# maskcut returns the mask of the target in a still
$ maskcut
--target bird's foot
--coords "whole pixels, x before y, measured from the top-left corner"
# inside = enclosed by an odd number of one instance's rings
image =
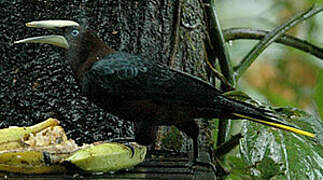
[[[123,143],[124,145],[130,148],[131,152],[132,153],[130,158],[132,158],[134,156],[135,152],[135,150],[129,142],[125,142],[127,143]]]
[[[132,158],[134,156],[135,152],[135,150],[129,142],[133,142],[136,140],[133,138],[115,138],[108,141],[110,142],[114,142],[121,143],[130,148],[131,152],[132,153],[130,158]]]
[[[217,173],[216,167],[213,163],[209,162],[205,162],[194,160],[196,161],[189,162],[187,165],[190,167],[188,168],[194,169],[197,167],[195,166],[200,166],[204,167],[211,168],[214,174],[216,175]]]

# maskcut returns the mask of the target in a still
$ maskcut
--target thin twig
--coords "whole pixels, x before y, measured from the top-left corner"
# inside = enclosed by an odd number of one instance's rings
[[[283,34],[282,36],[275,40],[275,42],[290,46],[303,51],[319,58],[323,60],[323,48],[314,45],[305,40],[302,40],[295,37],[289,35]],[[250,39],[259,40],[263,39],[266,35],[270,33],[270,31],[254,29],[246,28],[231,28],[223,30],[223,33],[226,41],[230,41],[240,39]]]
[[[205,59],[207,64],[214,74],[221,82],[225,84],[227,90],[229,91],[234,89],[232,86],[222,74],[216,70],[208,59]]]
[[[308,10],[295,16],[287,22],[279,26],[272,31],[264,37],[264,39],[255,45],[253,49],[246,55],[240,63],[235,70],[236,70],[237,78],[240,78],[260,54],[272,43],[287,31],[291,28],[295,26],[297,24],[305,20],[322,11],[323,10],[323,6],[314,9],[313,7],[312,7]]]

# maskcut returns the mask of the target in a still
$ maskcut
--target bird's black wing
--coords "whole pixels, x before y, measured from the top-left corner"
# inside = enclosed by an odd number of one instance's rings
[[[105,56],[102,60],[95,63],[85,75],[82,82],[82,90],[84,94],[100,104],[111,112],[116,114],[129,113],[129,108],[134,108],[132,115],[137,116],[143,114],[145,118],[135,117],[138,119],[153,118],[150,112],[165,106],[161,106],[161,103],[166,106],[171,105],[171,108],[179,108],[174,111],[180,110],[181,107],[190,107],[184,111],[184,114],[192,110],[191,107],[203,110],[192,116],[201,117],[210,117],[227,116],[231,118],[245,118],[253,121],[307,136],[315,137],[315,135],[298,129],[283,122],[270,111],[239,101],[222,96],[219,91],[207,83],[187,74],[173,70],[165,66],[146,60],[139,56],[119,52]],[[182,114],[175,114],[180,121],[172,121],[164,124],[180,123],[185,122],[185,118],[180,118]],[[166,118],[160,118],[164,121],[173,115],[167,116],[167,113],[174,112],[169,109],[161,112],[166,113]],[[113,106],[122,106],[119,110],[115,110]],[[157,108],[150,107],[158,104]],[[125,118],[130,116],[123,115]],[[143,103],[149,101],[148,103]],[[135,106],[130,105],[135,104]],[[151,121],[146,122],[151,123]]]
[[[213,102],[212,99],[221,93],[209,84],[199,79],[185,73],[170,69],[170,68],[164,65],[158,64],[138,56],[122,52],[118,52],[106,56],[101,60],[95,63],[85,75],[82,86],[84,94],[88,96],[95,94],[100,94],[103,96],[107,96],[129,100],[143,100],[148,99],[165,102],[170,101],[173,103],[175,101],[185,103],[204,106],[205,105]]]

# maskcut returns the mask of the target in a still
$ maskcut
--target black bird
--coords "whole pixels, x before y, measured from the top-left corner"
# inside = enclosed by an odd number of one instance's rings
[[[194,162],[197,162],[198,154],[198,141],[199,129],[194,120],[196,118],[209,118],[224,117],[234,119],[246,119],[299,134],[315,138],[316,135],[293,127],[282,122],[270,112],[266,110],[258,108],[252,105],[223,96],[220,91],[208,83],[203,81],[198,78],[183,72],[172,69],[164,65],[149,60],[137,55],[116,51],[108,46],[102,41],[89,29],[81,26],[77,22],[66,20],[47,20],[43,21],[36,21],[25,24],[29,27],[63,30],[63,35],[42,36],[24,39],[14,43],[27,43],[31,42],[52,44],[66,49],[67,53],[67,60],[70,64],[74,75],[80,85],[81,90],[84,96],[108,112],[126,120],[134,121],[135,127],[135,139],[139,144],[146,145],[153,143],[156,138],[156,128],[161,125],[174,125],[193,139]]]

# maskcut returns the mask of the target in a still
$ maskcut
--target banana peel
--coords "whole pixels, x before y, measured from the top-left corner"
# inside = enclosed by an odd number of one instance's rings
[[[29,127],[19,127],[0,129],[0,171],[29,174],[59,173],[63,172],[67,173],[81,170],[85,172],[94,173],[114,171],[131,167],[144,161],[147,147],[131,142],[127,146],[119,143],[103,142],[84,145],[80,147],[72,140],[67,138],[63,128],[59,126],[58,127],[59,121],[51,118],[43,122]]]
[[[49,164],[47,161],[49,154],[48,156],[45,152],[37,151],[21,151],[17,150],[19,151],[14,151],[2,152],[0,155],[0,169],[1,171],[18,173],[29,174],[37,174],[52,173],[67,172],[67,168],[58,164]],[[56,154],[61,156],[63,156],[60,154]],[[59,157],[60,160],[63,157]]]
[[[77,151],[65,160],[66,161],[75,165],[85,171],[90,172],[112,172],[132,167],[143,161],[145,157],[146,151],[146,147],[137,144],[137,143],[132,142],[128,144],[131,148],[127,146],[123,144],[117,143],[104,143],[96,145],[90,145],[92,146]],[[133,153],[131,149],[133,147]]]

